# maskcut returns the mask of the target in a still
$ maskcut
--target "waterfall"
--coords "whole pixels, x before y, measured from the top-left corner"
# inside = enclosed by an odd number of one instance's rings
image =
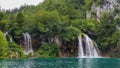
[[[5,38],[8,34],[7,30],[4,34],[4,36]]]
[[[99,50],[96,43],[90,39],[87,35],[80,35],[78,38],[79,43],[78,46],[79,44],[78,53],[78,57],[81,58],[98,58],[99,56]]]
[[[8,37],[10,42],[12,42],[13,41],[11,36],[9,34],[7,30],[4,34],[4,36],[7,40],[7,35]]]
[[[33,54],[32,43],[31,37],[30,34],[26,33],[23,33],[24,40],[25,50],[25,54],[29,54],[29,53]]]
[[[82,36],[80,36],[78,37],[79,43],[79,47],[78,51],[79,49],[78,53],[79,57],[84,57],[84,55],[82,43]]]

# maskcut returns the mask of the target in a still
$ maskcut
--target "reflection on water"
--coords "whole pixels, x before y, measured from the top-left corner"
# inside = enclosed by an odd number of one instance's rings
[[[97,64],[96,65],[97,61],[96,62],[96,63],[91,62],[94,60],[90,58],[90,59],[85,58],[87,59],[85,59],[78,59],[78,66],[79,64],[78,68],[92,68],[96,68]],[[94,66],[95,66],[96,67],[94,67]]]
[[[104,58],[100,58],[96,59],[98,58],[92,58],[94,59],[90,58],[79,58],[81,59],[77,58],[45,58],[47,59],[43,58],[37,58],[35,59],[21,59],[5,60],[0,60],[0,68],[120,68],[120,59],[116,59]]]
[[[118,59],[104,58],[84,58],[82,59],[78,59],[78,68],[120,68],[120,60]]]

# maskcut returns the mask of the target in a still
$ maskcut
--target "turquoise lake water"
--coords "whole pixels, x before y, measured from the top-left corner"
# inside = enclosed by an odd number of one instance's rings
[[[90,58],[35,58],[33,59],[20,59],[4,60],[0,60],[0,68],[120,68],[120,59],[114,58],[92,58],[94,59]]]

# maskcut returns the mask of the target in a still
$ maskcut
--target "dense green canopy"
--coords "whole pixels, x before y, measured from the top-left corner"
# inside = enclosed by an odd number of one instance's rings
[[[21,7],[20,10],[5,11],[1,11],[0,14],[0,30],[3,32],[8,31],[13,38],[14,42],[16,45],[14,48],[18,48],[16,46],[18,46],[21,44],[17,40],[21,38],[23,32],[27,32],[31,34],[33,38],[34,38],[37,40],[44,40],[45,43],[43,45],[42,41],[37,41],[42,43],[38,44],[39,47],[37,52],[46,52],[44,48],[44,46],[53,46],[57,48],[55,42],[52,41],[51,38],[56,38],[56,37],[60,39],[63,46],[66,45],[71,45],[77,46],[76,42],[77,38],[80,33],[84,33],[88,34],[91,38],[97,42],[98,46],[103,53],[108,53],[112,51],[113,52],[115,56],[120,56],[120,49],[117,47],[120,47],[120,29],[119,31],[116,27],[120,25],[120,14],[119,10],[117,10],[113,12],[106,12],[102,14],[101,15],[100,22],[97,21],[94,11],[91,16],[91,18],[87,19],[86,18],[86,11],[88,11],[92,12],[91,7],[92,4],[95,3],[95,6],[103,5],[102,4],[103,1],[99,0],[46,0],[43,2],[36,6],[29,6]],[[2,45],[3,46],[7,46],[8,48],[8,41],[5,40],[5,38],[3,38],[3,34],[0,31],[0,37],[1,35],[0,42],[0,49]],[[57,52],[53,52],[56,58],[56,55],[58,58],[58,55],[55,54],[59,52],[58,50]],[[52,48],[50,52],[54,51],[54,48]],[[2,53],[1,51],[0,55],[0,57]],[[36,55],[41,56],[43,55],[38,55],[38,54]],[[60,46],[57,47],[61,48]],[[49,57],[51,56],[50,54]]]

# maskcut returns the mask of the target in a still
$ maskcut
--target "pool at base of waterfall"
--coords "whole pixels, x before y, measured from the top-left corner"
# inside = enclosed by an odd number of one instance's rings
[[[120,68],[120,59],[114,58],[36,58],[32,59],[33,58],[29,59],[14,59],[4,60],[0,60],[0,68]]]

